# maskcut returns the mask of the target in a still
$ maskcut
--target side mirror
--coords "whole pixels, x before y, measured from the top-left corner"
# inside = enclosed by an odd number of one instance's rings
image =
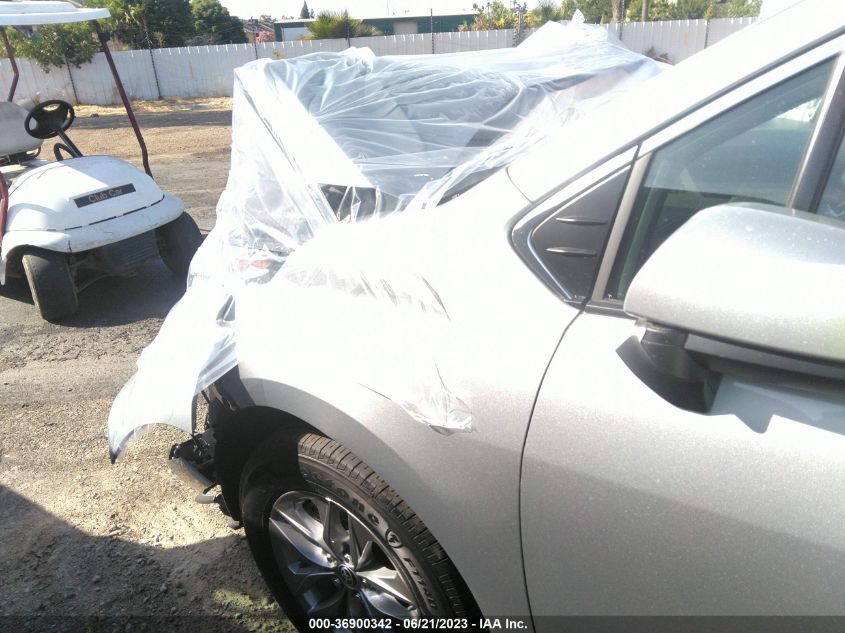
[[[722,373],[743,369],[813,377],[827,381],[845,381],[845,222],[769,205],[736,204],[717,206],[697,213],[661,245],[633,279],[625,300],[624,311],[646,322],[646,333],[641,341],[627,342],[618,352],[633,371],[656,392],[679,407],[708,411]]]

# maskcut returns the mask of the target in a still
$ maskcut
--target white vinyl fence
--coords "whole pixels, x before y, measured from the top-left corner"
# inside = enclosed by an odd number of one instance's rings
[[[369,47],[378,55],[429,54],[493,49],[513,46],[516,40],[514,30],[496,30],[354,38],[350,39],[295,41],[259,44],[246,44],[140,50],[112,53],[130,99],[181,98],[231,96],[234,69],[258,58],[284,59],[320,51],[341,51],[350,46]],[[675,64],[752,23],[754,18],[664,21],[602,25],[617,36],[633,51],[658,57]],[[21,75],[15,99],[32,98],[38,100],[61,98],[76,103],[107,105],[119,103],[119,96],[102,53],[98,53],[91,62],[80,67],[53,68],[45,73],[33,60],[17,59]],[[5,98],[13,77],[10,62],[4,58],[0,63],[0,98]],[[525,30],[523,39],[531,36],[531,30]]]

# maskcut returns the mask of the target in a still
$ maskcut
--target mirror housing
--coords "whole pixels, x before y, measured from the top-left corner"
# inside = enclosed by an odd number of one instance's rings
[[[722,373],[740,368],[765,369],[792,376],[812,376],[825,382],[845,382],[845,222],[770,205],[744,203],[712,207],[697,213],[663,243],[646,262],[631,283],[624,304],[625,312],[645,322],[646,332],[641,341],[628,340],[617,352],[637,376],[668,401],[687,410],[708,411],[713,400]]]
[[[845,223],[834,219],[768,205],[734,204],[708,208],[696,214],[661,245],[637,274],[631,284],[624,303],[625,312],[648,321],[691,333],[783,354],[845,364]]]

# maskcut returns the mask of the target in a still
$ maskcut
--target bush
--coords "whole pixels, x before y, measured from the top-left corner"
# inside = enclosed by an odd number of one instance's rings
[[[48,73],[52,67],[63,67],[67,62],[77,67],[90,61],[100,48],[99,42],[95,38],[92,26],[88,23],[75,23],[77,24],[42,26],[28,38],[15,28],[7,31],[10,41],[18,56],[33,59]]]

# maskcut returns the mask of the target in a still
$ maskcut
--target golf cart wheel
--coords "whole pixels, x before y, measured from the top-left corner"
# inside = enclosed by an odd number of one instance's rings
[[[403,629],[403,620],[424,617],[452,618],[461,630],[477,617],[477,607],[450,559],[413,510],[369,467],[339,443],[317,434],[306,434],[287,442],[283,435],[276,435],[253,452],[243,470],[240,489],[241,512],[248,542],[262,575],[292,623],[301,631],[315,630],[342,631],[364,627],[336,625],[338,620],[367,620],[373,630]]]
[[[76,289],[66,254],[50,251],[32,249],[23,254],[22,263],[31,291],[34,302],[43,319],[50,321],[56,320],[74,313],[78,308],[78,301]]]
[[[183,278],[187,276],[191,261],[202,240],[201,234],[195,222],[189,214],[183,212],[178,218],[156,229],[159,253],[163,261],[173,274]]]

